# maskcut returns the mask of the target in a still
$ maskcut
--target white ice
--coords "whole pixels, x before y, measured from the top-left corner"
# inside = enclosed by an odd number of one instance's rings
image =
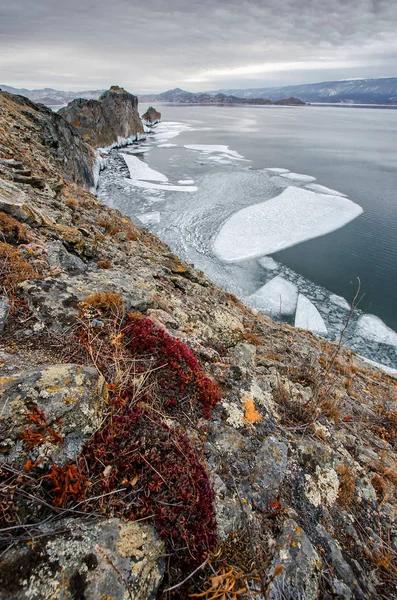
[[[339,196],[346,197],[346,194],[343,193],[321,185],[319,184],[311,183],[305,186],[305,187],[310,190],[315,192],[327,194],[335,196]]]
[[[183,123],[177,122],[162,122],[156,125],[152,139],[154,138],[157,141],[167,140],[176,137],[181,133],[192,129],[191,127]]]
[[[170,143],[167,143],[163,144],[159,144],[158,147],[161,148],[170,148],[177,147],[177,144]]]
[[[298,290],[297,286],[281,277],[277,276],[262,287],[249,297],[248,301],[264,313],[273,316],[286,315],[293,314],[296,308],[298,296]]]
[[[139,154],[149,152],[150,148],[144,147],[143,148],[139,148],[129,149],[122,153],[125,155],[126,154]]]
[[[145,225],[154,224],[158,224],[160,221],[160,214],[157,210],[152,212],[145,213],[143,214],[137,215],[137,217],[141,222],[141,223]]]
[[[356,334],[369,340],[379,343],[395,346],[397,346],[397,333],[386,325],[378,316],[367,314],[360,317],[357,323]]]
[[[130,173],[131,180],[134,182],[137,180],[141,180],[158,181],[167,182],[168,178],[166,175],[152,169],[144,162],[138,158],[134,156],[128,154],[122,153],[122,156],[126,163]]]
[[[312,182],[316,180],[316,178],[312,176],[308,175],[291,172],[281,174],[281,177],[297,181],[306,182]]]
[[[295,320],[295,327],[308,330],[320,334],[327,334],[327,329],[325,323],[318,310],[308,298],[302,294],[299,294],[296,311]]]
[[[351,308],[349,303],[344,298],[340,296],[335,294],[331,294],[329,298],[331,302],[344,309],[349,310]]]
[[[258,260],[259,264],[268,270],[274,270],[278,269],[278,263],[272,258],[267,256],[259,258]]]
[[[229,149],[229,147],[225,145],[185,145],[184,147],[188,149],[193,150],[199,151],[205,154],[209,154],[218,152],[238,160],[246,160],[242,155],[235,151]]]
[[[147,181],[136,180],[134,181],[130,179],[124,178],[127,183],[136,187],[153,190],[162,190],[170,192],[176,191],[185,192],[196,192],[198,188],[195,186],[170,185],[164,184],[158,184]]]
[[[126,182],[133,186],[145,189],[156,190],[191,192],[197,191],[197,186],[179,186],[167,184],[168,178],[166,175],[152,169],[144,162],[138,158],[132,155],[122,154],[130,173],[130,179],[125,179]],[[160,184],[152,183],[156,181],[165,182]]]
[[[187,180],[179,180],[178,183],[181,184],[190,185],[195,183],[194,180],[190,179],[185,179]]]
[[[284,168],[267,168],[266,170],[271,172],[274,173],[279,173],[277,174],[285,173],[289,173],[289,170]]]
[[[321,236],[338,229],[357,217],[362,213],[362,208],[346,198],[315,193],[304,189],[290,186],[277,196],[267,201],[244,208],[231,216],[224,224],[215,240],[213,248],[217,256],[223,261],[230,262],[272,254],[276,252],[295,245],[301,242]]]

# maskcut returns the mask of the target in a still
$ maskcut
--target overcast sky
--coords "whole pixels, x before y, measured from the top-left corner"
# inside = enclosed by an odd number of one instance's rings
[[[67,90],[102,89],[114,84],[122,85],[131,92],[158,92],[175,87],[198,91],[237,87],[264,87],[348,78],[397,76],[397,0],[87,0],[0,0],[0,84],[31,88],[50,87]]]

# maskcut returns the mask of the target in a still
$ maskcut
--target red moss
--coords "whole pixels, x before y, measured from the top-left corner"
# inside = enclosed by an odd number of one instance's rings
[[[153,516],[159,535],[164,538],[176,564],[181,568],[193,567],[202,560],[203,553],[213,547],[217,541],[217,533],[214,504],[214,493],[207,474],[197,454],[183,435],[164,424],[142,409],[136,408],[113,417],[108,426],[96,433],[90,444],[84,450],[84,458],[89,468],[90,480],[95,483],[91,492],[95,496],[121,489],[121,493],[107,496],[107,512],[133,519]]]
[[[176,406],[179,402],[187,396],[192,400],[196,400],[201,403],[203,411],[205,417],[210,418],[211,409],[222,399],[215,383],[205,375],[192,351],[181,341],[170,335],[163,329],[155,325],[150,319],[139,316],[133,315],[123,333],[126,341],[126,348],[137,358],[151,358],[151,367],[158,370],[157,375],[166,407]]]

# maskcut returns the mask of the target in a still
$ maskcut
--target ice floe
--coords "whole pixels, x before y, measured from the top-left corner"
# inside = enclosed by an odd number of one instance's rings
[[[283,173],[289,173],[289,170],[284,168],[267,168],[266,170],[271,172],[274,173],[280,174]]]
[[[351,307],[349,303],[344,298],[340,296],[335,294],[331,294],[329,298],[332,303],[335,304],[341,308],[348,310],[350,310]]]
[[[327,328],[323,319],[315,305],[303,294],[299,294],[298,299],[295,318],[295,327],[308,330],[320,334],[327,334]]]
[[[262,312],[271,316],[289,315],[294,313],[297,305],[298,295],[298,288],[292,283],[286,280],[280,276],[276,276],[254,293],[248,297],[249,303],[253,305]]]
[[[187,180],[178,180],[178,184],[181,184],[190,185],[195,183],[194,180],[190,179],[185,179]]]
[[[157,184],[150,181],[139,180],[125,179],[125,181],[129,184],[139,188],[154,190],[161,190],[171,192],[177,191],[184,192],[196,192],[198,188],[195,186],[170,185],[166,184]]]
[[[160,212],[156,211],[152,211],[154,212],[150,212],[142,214],[137,215],[137,217],[141,222],[142,224],[147,225],[158,224],[160,221]]]
[[[192,130],[192,127],[186,124],[179,122],[173,122],[169,121],[167,122],[162,122],[156,125],[156,127],[154,130],[154,135],[152,136],[156,141],[165,140],[171,139],[178,136],[181,132]]]
[[[186,149],[199,151],[205,154],[218,153],[222,153],[223,155],[227,155],[227,157],[231,157],[238,160],[246,160],[242,155],[235,151],[229,149],[229,147],[225,145],[205,145],[199,144],[201,145],[186,145],[184,146]]]
[[[310,190],[315,192],[327,194],[335,196],[339,196],[346,197],[346,194],[319,184],[312,183],[308,183],[305,187]]]
[[[170,143],[167,143],[163,144],[158,144],[158,147],[161,148],[170,148],[177,147],[177,144]]]
[[[216,255],[225,262],[231,262],[271,254],[297,244],[326,234],[338,229],[357,217],[363,212],[362,208],[347,198],[316,193],[305,189],[289,186],[279,195],[264,202],[246,207],[233,215],[225,222],[215,240],[213,247]]]
[[[188,192],[193,192],[197,191],[197,186],[169,185],[168,182],[168,177],[164,174],[157,171],[151,168],[144,162],[135,156],[122,153],[122,155],[128,167],[130,175],[130,179],[125,179],[126,182],[136,187],[145,189],[156,190]],[[159,184],[155,181],[165,182]]]
[[[138,158],[129,154],[121,153],[121,155],[126,163],[129,170],[130,176],[132,181],[139,180],[159,181],[164,182],[168,182],[168,177],[164,174],[152,169],[149,165]]]
[[[356,330],[356,334],[367,339],[378,343],[385,344],[397,347],[397,333],[386,325],[379,317],[369,314],[365,314],[358,319]]]
[[[313,182],[317,179],[314,177],[309,175],[296,173],[292,172],[287,172],[289,173],[284,173],[280,174],[281,176],[282,177],[293,180],[303,182]]]
[[[267,256],[259,258],[258,260],[259,264],[268,270],[275,270],[279,268],[279,266],[277,262],[272,258]]]

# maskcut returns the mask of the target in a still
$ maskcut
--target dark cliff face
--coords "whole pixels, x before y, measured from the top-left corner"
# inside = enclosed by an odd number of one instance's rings
[[[52,170],[66,179],[90,187],[94,184],[92,169],[94,161],[94,152],[78,133],[61,115],[42,105],[34,103],[27,98],[10,94],[6,92],[0,92],[0,111],[2,118],[0,124],[0,142],[3,139],[0,149],[4,146],[4,156],[11,154],[20,146],[21,129],[15,126],[7,129],[6,123],[10,122],[12,118],[22,120],[29,132],[28,139],[23,141],[31,148],[28,157],[33,164],[29,164],[34,174],[47,176]],[[52,163],[41,164],[41,161],[34,162],[34,157],[39,146],[44,146],[49,152],[48,154]],[[19,174],[15,177],[29,177],[28,174]]]
[[[102,94],[98,100],[77,99],[68,104],[68,106],[60,110],[59,114],[78,130],[84,139],[90,144],[96,147],[107,146],[120,142],[120,137],[124,140],[136,137],[144,132],[143,126],[138,113],[138,101],[137,97],[127,92],[122,88],[114,86]]]
[[[154,107],[150,106],[142,117],[143,122],[144,122],[148,124],[153,124],[158,123],[161,119],[161,113],[154,108]]]

